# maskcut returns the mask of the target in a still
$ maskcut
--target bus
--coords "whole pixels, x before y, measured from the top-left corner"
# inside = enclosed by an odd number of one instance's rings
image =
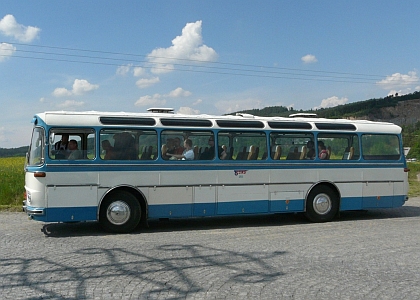
[[[328,119],[302,115],[291,117],[261,117],[245,114],[219,116],[175,114],[172,109],[152,109],[144,113],[77,112],[53,111],[36,114],[33,118],[33,131],[25,166],[25,183],[26,197],[23,208],[32,220],[47,222],[67,222],[98,221],[105,231],[122,233],[130,232],[139,226],[145,226],[149,220],[211,217],[258,214],[303,213],[311,222],[325,222],[333,220],[342,211],[401,207],[408,198],[408,172],[403,147],[401,128],[395,124],[362,120]]]

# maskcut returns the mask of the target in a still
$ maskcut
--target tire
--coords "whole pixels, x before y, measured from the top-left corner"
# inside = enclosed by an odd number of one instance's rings
[[[310,221],[315,222],[327,222],[332,220],[336,215],[338,211],[339,207],[339,203],[337,193],[329,187],[325,186],[318,186],[313,189],[309,194],[306,201],[306,208],[305,215]]]
[[[128,233],[134,230],[139,223],[141,218],[141,208],[138,201],[134,195],[126,191],[116,191],[107,196],[102,203],[99,215],[99,222],[103,229],[109,232],[118,233]]]

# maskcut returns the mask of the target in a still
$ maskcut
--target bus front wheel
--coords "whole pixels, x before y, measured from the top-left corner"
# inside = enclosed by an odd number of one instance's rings
[[[99,217],[99,222],[103,229],[110,232],[119,233],[128,233],[135,229],[139,223],[141,218],[141,208],[139,203],[134,195],[126,191],[116,191],[106,197],[101,206]]]
[[[309,194],[306,201],[306,209],[305,214],[308,219],[313,222],[325,222],[330,221],[334,218],[338,211],[339,207],[338,198],[337,193],[327,186],[318,186],[313,189]]]

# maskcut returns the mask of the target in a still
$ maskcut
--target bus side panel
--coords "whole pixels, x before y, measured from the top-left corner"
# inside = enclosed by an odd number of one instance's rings
[[[72,187],[54,186],[52,187],[47,187],[47,198],[46,221],[51,222],[55,222],[59,221],[63,222],[97,220],[97,186],[78,186]]]
[[[406,186],[406,182],[394,182],[394,194],[393,207],[398,207],[403,206],[406,200],[406,196],[408,192]]]
[[[341,183],[337,184],[337,186],[341,196],[340,205],[340,211],[351,210],[361,210],[363,207],[362,187],[363,183],[359,181],[360,182],[351,182]]]
[[[304,211],[305,195],[305,187],[297,185],[270,185],[270,212],[300,212]]]
[[[367,182],[363,184],[363,208],[381,208],[392,207],[393,199],[393,182]]]
[[[148,212],[149,218],[165,218],[188,217],[192,217],[192,211],[193,187],[151,187],[148,192],[149,196],[148,204],[149,202]]]
[[[268,185],[247,185],[243,186],[218,186],[218,193],[217,214],[221,215],[259,213],[267,213],[269,205],[268,196]]]
[[[216,211],[216,187],[212,186],[200,186],[198,187],[194,187],[194,197],[193,212],[193,216],[211,216],[215,215]]]

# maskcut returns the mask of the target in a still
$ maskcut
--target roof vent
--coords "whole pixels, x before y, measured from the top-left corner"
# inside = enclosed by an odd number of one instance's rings
[[[255,116],[251,114],[243,113],[236,113],[236,116],[240,116],[244,118],[254,118]]]
[[[151,108],[147,109],[148,112],[155,113],[172,113],[172,114],[174,113],[174,109],[172,108]]]
[[[290,114],[289,117],[292,118],[313,118],[317,117],[317,114],[313,113],[297,113],[293,114]]]

